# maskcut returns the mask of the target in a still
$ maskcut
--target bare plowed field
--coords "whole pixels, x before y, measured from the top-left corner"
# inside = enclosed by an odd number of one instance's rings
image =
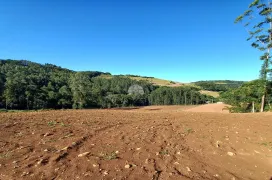
[[[86,179],[90,180],[103,179],[107,180],[136,179],[140,180],[195,179],[226,179],[233,180],[244,179],[269,180],[272,176],[272,113],[254,114],[232,114],[205,112],[196,112],[187,110],[194,107],[170,106],[171,107],[154,106],[145,108],[100,110],[78,110],[6,113],[0,113],[0,180],[13,179],[43,179],[47,180],[56,179]]]

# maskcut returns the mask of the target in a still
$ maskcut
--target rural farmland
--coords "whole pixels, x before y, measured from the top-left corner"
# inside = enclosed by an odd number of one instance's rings
[[[272,174],[272,150],[271,113],[253,114],[231,114],[219,110],[225,105],[219,104],[210,104],[199,106],[153,106],[137,108],[122,108],[97,110],[59,110],[32,112],[18,112],[0,113],[0,179],[6,180],[11,179],[131,179],[227,179],[233,180],[244,179],[269,179]]]
[[[0,6],[1,36],[0,51],[0,180],[272,180],[272,0],[239,0],[235,1],[201,0],[186,1],[178,0],[67,0],[2,0]]]

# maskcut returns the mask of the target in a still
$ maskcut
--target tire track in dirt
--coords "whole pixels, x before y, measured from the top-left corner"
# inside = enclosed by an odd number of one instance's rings
[[[189,150],[187,146],[176,144],[177,140],[184,143],[184,138],[188,135],[183,135],[177,136],[173,130],[174,129],[172,123],[160,123],[145,121],[150,123],[145,123],[145,128],[137,129],[137,125],[139,122],[127,124],[118,129],[114,129],[115,132],[119,132],[113,138],[107,137],[112,135],[110,133],[97,135],[96,138],[100,140],[101,139],[108,139],[107,143],[108,142],[114,142],[114,139],[118,139],[123,140],[123,145],[112,145],[119,148],[119,147],[123,148],[120,152],[125,151],[124,157],[121,156],[122,160],[128,157],[127,161],[135,162],[140,161],[145,163],[140,163],[136,166],[142,166],[147,174],[154,174],[152,179],[159,177],[169,178],[177,171],[179,175],[183,173],[186,178],[185,172],[187,171],[170,168],[174,164],[178,165],[179,163],[177,161],[179,158],[174,155],[169,155],[170,153],[173,154],[177,153],[186,156]],[[151,153],[147,156],[143,156],[135,150],[128,147],[141,147],[141,150]],[[210,179],[210,178],[196,173],[193,177],[197,177],[201,178]],[[126,132],[127,129],[135,129],[139,130],[137,131],[130,132]],[[146,146],[142,149],[142,144],[150,144],[151,142],[151,147]],[[175,148],[179,147],[182,151],[175,152]],[[126,175],[129,178],[134,175],[130,173]],[[132,153],[127,153],[125,149],[129,149]],[[103,143],[99,141],[98,144],[102,145]],[[153,152],[155,148],[157,152]],[[151,164],[149,166],[144,164]],[[137,137],[132,139],[131,137]],[[126,138],[124,138],[124,133],[125,135]],[[172,136],[175,134],[175,137]]]
[[[272,115],[266,114],[260,115],[182,112],[175,109],[180,107],[156,107],[157,110],[140,109],[136,110],[101,110],[57,111],[30,113],[0,114],[0,143],[0,172],[0,179],[116,179],[161,179],[269,179],[272,173],[269,167],[271,162],[269,147],[272,137],[270,120]],[[229,156],[227,151],[232,151],[235,155]],[[11,156],[6,155],[8,151],[12,152]],[[64,148],[68,146],[67,150],[59,151]],[[2,123],[5,118],[7,122]],[[81,153],[82,157],[78,157]]]

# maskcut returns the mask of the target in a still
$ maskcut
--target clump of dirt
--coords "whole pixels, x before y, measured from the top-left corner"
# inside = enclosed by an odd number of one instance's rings
[[[271,124],[272,114],[267,113],[261,114],[235,114],[213,113],[203,113],[185,110],[189,107],[179,106],[156,106],[152,107],[127,109],[95,110],[77,110],[7,113],[0,113],[0,179],[117,179],[199,179],[269,179],[272,175],[272,139]]]

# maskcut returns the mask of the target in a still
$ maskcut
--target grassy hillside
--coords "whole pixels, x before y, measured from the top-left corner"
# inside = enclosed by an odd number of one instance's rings
[[[139,81],[140,80],[148,81],[149,82],[153,84],[153,85],[164,86],[175,87],[185,85],[185,84],[177,82],[175,82],[168,80],[161,79],[153,77],[148,77],[132,75],[115,75],[116,76],[128,77],[128,78]],[[102,75],[98,77],[104,78],[107,78],[108,79],[113,77],[114,75]]]
[[[215,97],[216,98],[220,97],[219,96],[219,92],[213,91],[201,90],[200,93],[203,94]]]
[[[219,92],[216,91],[206,90],[199,86],[195,83],[187,83],[175,82],[168,80],[161,79],[153,77],[149,77],[133,75],[117,75],[119,76],[126,77],[130,78],[134,80],[142,80],[147,81],[153,84],[154,85],[163,86],[174,87],[185,86],[189,86],[198,87],[199,89],[203,89],[199,92],[202,94],[208,95],[212,96],[216,98],[219,97]],[[229,82],[231,81],[225,80],[227,81],[221,80],[217,80],[219,81],[211,81],[211,83],[225,84],[234,83],[235,83],[235,81]],[[109,79],[114,77],[114,75],[104,74],[103,74],[98,77]],[[206,82],[208,82],[207,80]]]

